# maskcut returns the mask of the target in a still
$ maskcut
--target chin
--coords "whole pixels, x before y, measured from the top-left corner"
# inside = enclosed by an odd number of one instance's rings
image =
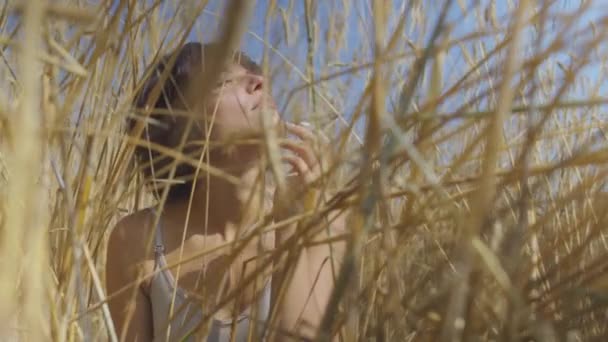
[[[245,126],[224,134],[222,139],[223,145],[230,149],[234,149],[249,148],[253,146],[258,146],[262,144],[264,137],[263,130],[260,128],[254,128],[250,126]]]
[[[241,138],[250,139],[262,139],[266,136],[264,127],[260,124],[261,125],[249,125],[245,126],[234,132],[233,136]],[[277,125],[272,125],[269,129],[273,131],[275,135],[280,137],[284,136],[284,130],[285,130],[283,125],[275,124]]]

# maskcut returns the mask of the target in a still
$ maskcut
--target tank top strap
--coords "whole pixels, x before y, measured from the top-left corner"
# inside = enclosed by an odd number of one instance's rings
[[[154,267],[155,271],[158,267],[164,267],[164,259],[165,247],[163,241],[161,222],[160,217],[158,222],[154,228],[154,248],[155,262]],[[154,208],[150,208],[150,210],[153,215],[157,215],[157,212]]]

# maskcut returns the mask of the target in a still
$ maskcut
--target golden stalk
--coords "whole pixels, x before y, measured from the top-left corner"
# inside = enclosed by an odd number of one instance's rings
[[[39,83],[42,76],[42,65],[36,57],[41,48],[43,29],[41,25],[44,18],[45,2],[27,0],[24,4],[23,19],[24,37],[20,51],[20,78],[19,109],[10,121],[9,129],[11,133],[10,151],[7,157],[9,171],[8,191],[4,208],[6,217],[1,231],[2,267],[3,271],[0,275],[0,300],[3,304],[0,310],[1,334],[6,338],[16,333],[12,330],[16,324],[25,329],[23,333],[30,340],[43,340],[49,337],[48,311],[44,309],[48,304],[45,286],[47,282],[49,269],[47,243],[49,175],[42,172],[45,168],[46,144],[43,115],[40,107],[42,98]]]

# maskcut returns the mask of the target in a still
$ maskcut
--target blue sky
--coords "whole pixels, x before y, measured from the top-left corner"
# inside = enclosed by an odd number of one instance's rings
[[[345,66],[371,61],[373,48],[372,14],[370,6],[371,2],[367,0],[319,0],[313,19],[319,32],[327,31],[330,21],[343,14],[344,45],[336,56],[329,56],[334,47],[320,40],[317,46],[314,62],[316,75],[333,73],[342,70]],[[344,76],[320,87],[344,114],[347,118],[351,116],[357,101],[369,78],[371,70],[367,69],[354,74]],[[288,45],[283,40],[275,47],[287,56],[289,60],[301,70],[305,70],[307,50],[304,11],[304,1],[277,0],[278,7],[285,9],[293,3],[293,11],[289,19],[290,29],[298,33],[290,39],[296,44]],[[468,7],[479,0],[471,0],[458,1],[454,0],[448,18],[453,25],[452,39],[478,30],[479,24],[474,13],[461,10],[459,3],[465,3]],[[201,32],[214,32],[224,0],[210,0],[205,12],[200,17],[193,31],[189,36],[190,40],[201,40]],[[288,75],[279,75],[275,80],[273,92],[280,106],[285,103],[287,92],[295,86],[304,84],[302,80],[295,72]],[[445,78],[449,80],[461,76],[466,70],[466,64],[459,49],[455,48],[449,51],[444,68]],[[271,0],[256,0],[254,12],[249,25],[249,31],[264,38],[265,19],[267,8]],[[408,20],[403,35],[420,46],[424,46],[428,38],[433,21],[422,26]],[[242,48],[259,61],[264,54],[264,45],[250,33],[243,38]],[[402,10],[407,2],[400,0],[385,0],[391,7],[387,25],[387,32],[392,32]],[[601,0],[594,0],[593,5],[597,10],[589,12],[577,24],[582,27],[605,13],[608,6]],[[391,76],[396,84],[410,76],[411,58],[395,66]],[[443,0],[425,2],[425,17],[436,20]],[[573,10],[579,6],[580,1],[568,0],[558,0],[554,8],[561,11]],[[506,18],[509,12],[506,1],[495,1],[497,18]],[[587,68],[583,76],[596,81],[600,65],[595,64]],[[282,23],[279,17],[273,17],[269,28],[276,34],[282,32]],[[306,102],[306,91],[301,91],[292,105],[304,106]],[[476,43],[483,42],[488,50],[494,44],[492,39],[485,39]],[[270,58],[273,64],[281,64],[280,59],[270,51]],[[341,90],[340,95],[334,90],[342,84],[348,84],[347,88]],[[398,46],[397,51],[409,51],[409,46]],[[558,58],[567,64],[569,58],[565,54]],[[393,100],[398,94],[398,87],[394,88]],[[206,34],[204,40],[211,40],[213,35]],[[480,0],[481,4],[488,4],[490,0]],[[348,8],[344,8],[344,3],[348,3]],[[169,7],[176,4],[168,2]]]
[[[351,11],[347,19],[344,49],[340,50],[340,62],[347,63],[364,60],[371,60],[372,46],[371,15],[368,1],[364,0],[350,0]],[[471,13],[463,12],[454,0],[447,19],[453,23],[453,32],[451,37],[457,37],[476,31],[479,27],[476,17]],[[324,25],[329,22],[328,18],[334,11],[342,9],[341,1],[320,1],[315,20],[320,31],[327,29]],[[303,1],[295,1],[294,16],[289,19],[297,22],[291,24],[300,26],[299,35],[296,39],[301,44],[297,48],[304,56],[306,51]],[[255,10],[251,21],[250,30],[260,36],[264,36],[264,18],[269,0],[257,0]],[[461,54],[458,49],[452,49],[446,59],[445,74],[449,79],[451,74],[461,74],[465,65]],[[597,10],[586,12],[585,17],[581,18],[578,23],[579,27],[587,26],[590,21],[595,20],[604,13],[607,6],[597,0],[593,5]],[[404,32],[412,41],[424,42],[428,40],[432,23],[428,23],[424,29],[415,27]],[[257,58],[262,56],[263,44],[247,35],[243,40],[243,48]],[[393,10],[390,17],[387,32],[391,32],[398,18],[397,15],[403,7],[403,1],[396,0],[392,2]],[[354,76],[358,78],[351,90],[353,94],[349,98],[357,98],[356,94],[361,91],[364,87],[369,70]],[[322,43],[318,46],[315,64],[318,70],[330,71],[325,66],[322,57],[327,49],[327,45]],[[579,5],[580,1],[560,0],[553,8],[560,11],[568,11],[576,9]],[[429,18],[436,19],[443,1],[432,1],[427,3],[426,14]],[[509,12],[506,1],[495,1],[496,16],[500,19],[506,17]],[[597,74],[592,66],[587,69],[586,76],[592,78]],[[493,39],[484,39],[487,49],[493,46]],[[279,6],[288,7],[289,0],[278,1]],[[295,64],[303,68],[302,60],[294,60]],[[295,49],[284,45],[277,46],[278,49]],[[338,4],[336,8],[330,10],[330,3]],[[469,5],[478,1],[463,1]],[[405,77],[409,70],[402,70]],[[368,53],[361,55],[362,50]],[[368,28],[361,30],[362,26]],[[340,70],[336,67],[333,71]],[[362,21],[367,24],[361,25]],[[549,34],[548,39],[553,37]],[[402,51],[407,49],[397,49]]]

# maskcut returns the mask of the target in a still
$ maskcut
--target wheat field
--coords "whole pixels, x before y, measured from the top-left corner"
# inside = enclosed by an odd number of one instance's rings
[[[0,341],[120,341],[110,319],[104,282],[105,243],[116,220],[154,202],[131,160],[134,145],[142,142],[125,134],[125,122],[146,65],[186,41],[231,40],[260,62],[285,119],[310,122],[333,139],[337,154],[332,169],[332,198],[316,212],[336,209],[349,211],[348,233],[337,238],[347,241],[347,254],[321,328],[346,341],[608,341],[608,227],[608,169],[606,72],[608,52],[608,7],[604,1],[535,0],[372,0],[213,0],[57,0],[2,0],[0,10]]]

